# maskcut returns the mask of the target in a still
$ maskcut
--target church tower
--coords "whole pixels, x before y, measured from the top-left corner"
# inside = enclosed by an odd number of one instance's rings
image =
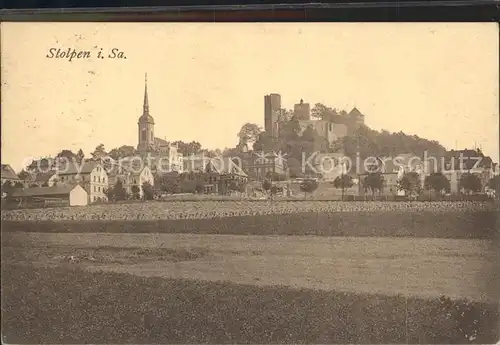
[[[138,121],[138,143],[137,150],[140,152],[146,152],[154,150],[154,121],[153,117],[149,113],[149,107],[147,87],[147,72],[145,78],[145,88],[143,106],[143,112]]]

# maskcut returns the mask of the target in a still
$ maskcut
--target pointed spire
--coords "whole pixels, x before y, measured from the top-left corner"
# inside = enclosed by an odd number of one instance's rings
[[[144,99],[143,108],[144,114],[148,114],[149,112],[148,91],[147,93],[147,73],[145,73],[145,88]]]

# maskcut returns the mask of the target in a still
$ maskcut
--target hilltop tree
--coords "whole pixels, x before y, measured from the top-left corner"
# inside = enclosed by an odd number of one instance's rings
[[[313,193],[318,187],[319,186],[317,181],[313,179],[306,179],[308,180],[304,180],[300,185],[300,189],[303,193],[304,191],[304,199],[306,199],[308,193]]]
[[[337,110],[320,103],[316,103],[312,109],[311,110],[311,116],[320,120],[332,121],[336,115],[337,117],[338,115]]]
[[[416,194],[420,194],[421,190],[421,182],[420,178],[419,173],[411,171],[413,172],[408,172],[404,174],[402,178],[398,181],[398,190],[401,190],[405,192],[405,195],[410,196],[416,193]]]
[[[461,177],[459,184],[460,188],[464,189],[466,193],[470,195],[473,192],[477,192],[481,191],[482,187],[481,181],[479,177],[477,175],[470,173],[464,173]]]
[[[64,149],[56,155],[56,158],[64,158],[71,162],[75,161],[77,159],[77,155],[70,150],[68,149]]]
[[[341,189],[342,193],[342,200],[344,200],[344,196],[346,188],[351,188],[353,185],[353,181],[351,176],[346,174],[343,174],[339,176],[333,181],[335,188],[340,189]]]
[[[257,141],[259,137],[259,135],[262,131],[262,128],[256,124],[250,123],[245,123],[241,128],[238,134],[239,142],[240,144],[244,144],[253,143]]]
[[[424,188],[427,190],[433,190],[438,194],[442,193],[442,191],[446,191],[450,190],[450,183],[446,177],[441,173],[439,172],[435,172],[437,173],[433,173],[425,178],[424,183]]]
[[[78,163],[82,163],[84,161],[85,157],[84,153],[82,149],[79,149],[76,155],[76,159]]]
[[[186,142],[180,141],[176,141],[172,143],[178,147],[178,152],[182,154],[185,157],[198,154],[202,151],[202,147],[200,143],[196,141]]]
[[[289,109],[282,108],[280,111],[280,113],[279,122],[283,122],[290,121],[293,115],[293,111]]]
[[[112,159],[117,160],[127,157],[130,157],[136,155],[136,150],[133,146],[123,145],[118,148],[116,148],[112,149],[109,153],[109,155]],[[104,152],[104,147],[102,147],[102,151],[100,148],[98,155],[100,155]]]
[[[105,150],[104,144],[99,144],[91,154],[92,158],[92,159],[97,160],[101,159],[107,156],[107,152]]]
[[[261,151],[265,152],[278,151],[280,147],[280,143],[269,133],[266,131],[264,131],[259,134],[258,138],[253,144],[253,150],[256,151]]]

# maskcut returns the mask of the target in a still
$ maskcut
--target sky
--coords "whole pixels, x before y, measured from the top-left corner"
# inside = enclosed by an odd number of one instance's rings
[[[142,112],[145,73],[147,73],[150,113],[155,119],[155,136],[168,140],[199,141],[205,149],[235,147],[240,126],[248,122],[264,126],[264,94],[281,93],[283,107],[291,109],[301,98],[312,106],[317,102],[349,111],[355,105],[365,116],[365,124],[376,130],[401,131],[438,141],[448,149],[481,147],[484,153],[499,161],[499,48],[498,25],[493,23],[197,23],[1,23],[2,161],[19,170],[30,157],[53,156],[63,149],[77,150],[81,147],[88,156],[100,142],[108,149],[126,145],[137,146],[137,121]],[[67,60],[46,57],[51,48],[91,51],[91,58]],[[100,49],[106,57],[114,47],[122,52],[127,59],[96,58]]]

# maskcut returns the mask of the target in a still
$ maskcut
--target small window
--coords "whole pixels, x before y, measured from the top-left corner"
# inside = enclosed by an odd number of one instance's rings
[[[96,186],[94,186],[94,192],[96,192]]]

